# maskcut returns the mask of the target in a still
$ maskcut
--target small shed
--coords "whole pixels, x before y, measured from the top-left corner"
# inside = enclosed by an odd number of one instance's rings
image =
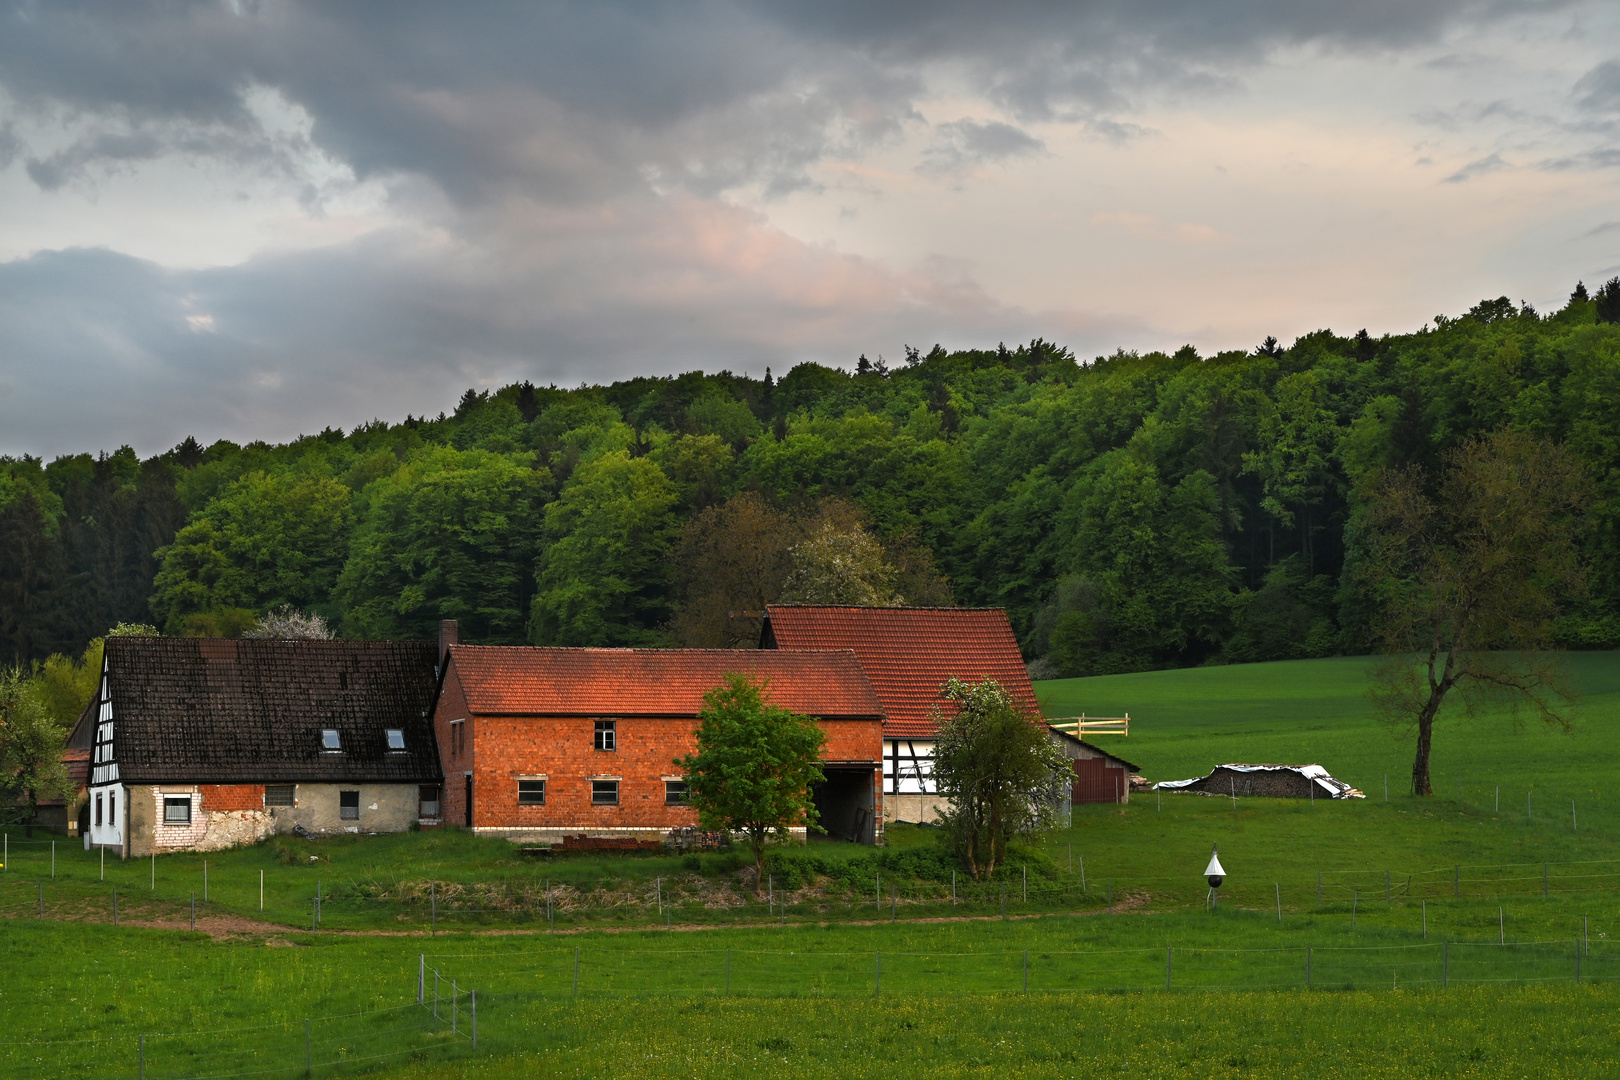
[[[1082,740],[1067,732],[1049,727],[1050,738],[1070,760],[1074,774],[1071,799],[1072,804],[1095,803],[1113,803],[1124,804],[1129,801],[1132,774],[1139,772],[1139,767]]]
[[[1207,776],[1177,781],[1164,781],[1153,785],[1155,790],[1196,792],[1226,796],[1250,796],[1276,798],[1363,798],[1363,793],[1348,784],[1335,779],[1320,765],[1245,764],[1231,763],[1218,766]]]

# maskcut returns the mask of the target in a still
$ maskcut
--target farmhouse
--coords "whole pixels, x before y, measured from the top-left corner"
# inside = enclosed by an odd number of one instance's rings
[[[440,768],[429,717],[435,690],[433,643],[115,637],[107,639],[99,688],[68,738],[69,748],[89,751],[89,836],[91,845],[117,850],[126,857],[173,849],[214,849],[301,827],[312,832],[388,832],[439,823]]]
[[[767,609],[760,647],[767,650],[852,649],[883,708],[883,808],[887,820],[934,821],[943,803],[933,779],[934,711],[954,708],[939,692],[951,676],[966,681],[996,680],[1031,717],[1041,713],[1009,620],[1002,609],[886,608],[817,606],[772,606]]]
[[[1236,764],[1219,765],[1206,776],[1177,781],[1164,781],[1153,785],[1156,790],[1201,792],[1216,795],[1292,798],[1326,798],[1339,799],[1364,797],[1363,793],[1350,785],[1335,779],[1321,765]]]
[[[813,792],[822,827],[835,836],[871,844],[881,841],[882,706],[852,652],[463,646],[454,643],[455,624],[445,624],[441,685],[434,721],[447,783],[446,819],[480,833],[551,843],[571,835],[661,838],[672,829],[698,824],[675,760],[693,752],[704,694],[721,685],[727,673],[742,673],[766,681],[773,704],[817,718],[827,738],[822,765],[827,780]]]

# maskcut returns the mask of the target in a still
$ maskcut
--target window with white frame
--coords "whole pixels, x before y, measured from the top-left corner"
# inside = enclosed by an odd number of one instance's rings
[[[192,798],[188,795],[164,796],[164,825],[190,825],[192,817]]]
[[[340,732],[336,729],[322,729],[322,752],[341,752]]]
[[[599,751],[616,751],[616,720],[597,720],[594,727],[594,748]]]
[[[402,729],[386,729],[387,748],[392,752],[401,752],[405,750],[405,743]]]
[[[546,788],[546,779],[519,779],[518,784],[518,790],[517,801],[519,806],[540,806],[545,804]]]

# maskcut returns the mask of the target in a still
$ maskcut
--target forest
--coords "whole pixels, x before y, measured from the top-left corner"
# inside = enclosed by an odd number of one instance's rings
[[[1616,648],[1620,630],[1620,282],[1591,294],[1579,286],[1562,309],[1547,315],[1500,297],[1402,335],[1311,333],[1285,347],[1270,337],[1253,352],[1122,352],[1085,362],[1047,340],[985,350],[907,349],[893,364],[861,357],[844,370],[803,362],[775,379],[695,372],[569,389],[523,383],[464,395],[450,413],[327,430],[282,444],[186,441],[145,461],[133,451],[0,460],[0,661],[25,663],[79,652],[118,623],[149,623],[169,634],[236,636],[285,605],[320,616],[342,637],[429,637],[441,618],[458,618],[465,642],[648,646],[752,644],[764,603],[800,600],[1005,606],[1035,672],[1046,677],[1367,652],[1369,610],[1355,573],[1372,482],[1391,466],[1436,467],[1460,440],[1509,427],[1559,442],[1585,463],[1591,487],[1580,529],[1587,587],[1565,598],[1555,637],[1564,648]]]

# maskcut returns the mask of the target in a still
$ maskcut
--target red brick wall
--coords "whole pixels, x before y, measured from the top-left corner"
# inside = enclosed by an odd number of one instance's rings
[[[883,755],[882,726],[879,720],[822,720],[821,725],[827,739],[822,758],[828,761],[860,761],[881,762]]]
[[[198,785],[202,798],[201,809],[205,811],[234,811],[263,809],[264,785]]]
[[[451,736],[451,721],[465,717],[465,726],[471,728],[476,722],[468,711],[465,696],[452,662],[444,681],[434,716],[435,735],[440,754],[444,778],[441,807],[442,821],[448,825],[462,825],[465,821],[465,785],[463,775],[472,765],[474,746],[470,729],[466,734],[465,751],[459,755],[453,754],[454,745]],[[479,799],[475,788],[474,800],[476,812]]]

